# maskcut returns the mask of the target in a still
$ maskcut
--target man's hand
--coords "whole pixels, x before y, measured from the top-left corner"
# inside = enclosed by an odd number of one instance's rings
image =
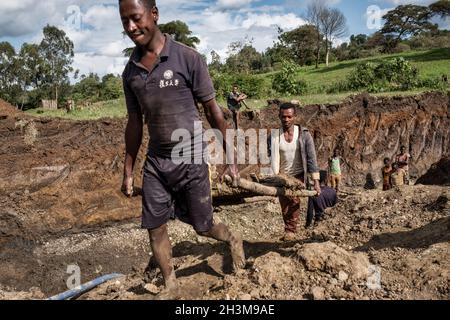
[[[319,180],[314,180],[314,189],[317,193],[317,196],[320,196],[321,192],[321,189]]]
[[[243,100],[247,99],[247,95],[243,94],[240,94],[238,98],[239,102],[243,101]]]
[[[232,179],[232,186],[233,188],[237,188],[238,187],[238,183],[240,178],[238,168],[236,164],[230,164],[232,165],[228,165],[221,176],[220,179],[221,183],[224,179],[224,177],[227,173]]]
[[[121,190],[124,195],[128,197],[132,197],[134,192],[133,181],[133,177],[126,177],[124,176]]]

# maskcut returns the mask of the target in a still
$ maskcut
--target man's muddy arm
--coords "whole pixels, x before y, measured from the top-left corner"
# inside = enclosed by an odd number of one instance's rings
[[[310,133],[309,132],[305,132],[306,136],[305,142],[305,146],[307,157],[307,173],[311,174],[314,181],[314,188],[317,192],[319,196],[321,192],[320,183],[319,184],[320,177],[319,168],[317,162],[317,158],[315,149],[315,145],[312,137]]]
[[[223,148],[224,152],[227,153],[227,150],[233,148],[233,146],[228,146],[226,142],[226,131],[228,128],[223,113],[221,109],[218,105],[215,99],[212,99],[208,101],[203,103],[203,107],[205,112],[206,117],[211,127],[220,131],[222,135],[222,141],[221,141]],[[238,178],[238,171],[236,163],[237,163],[236,158],[237,155],[233,151],[234,164],[230,166],[230,170],[233,178]]]
[[[124,175],[124,179],[122,189],[127,195],[131,195],[129,189],[132,188],[133,172],[134,167],[139,150],[142,141],[143,129],[143,121],[141,113],[129,113],[128,121],[125,132],[125,148]]]

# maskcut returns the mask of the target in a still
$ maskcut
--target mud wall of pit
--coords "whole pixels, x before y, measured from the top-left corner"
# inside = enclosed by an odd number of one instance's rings
[[[32,118],[16,111],[10,106],[0,102],[0,247],[13,239],[37,240],[69,232],[75,232],[130,219],[137,219],[140,215],[140,196],[128,200],[120,192],[124,153],[124,131],[127,120],[71,121],[56,119]],[[362,95],[351,97],[339,105],[313,105],[298,109],[298,122],[309,127],[315,140],[320,166],[326,168],[327,159],[333,149],[337,148],[345,160],[344,173],[346,184],[363,186],[369,173],[375,181],[379,180],[383,157],[394,157],[402,144],[407,145],[413,158],[411,174],[419,177],[450,151],[450,118],[449,114],[450,96],[439,93],[428,93],[419,96],[398,98],[378,98]],[[257,112],[244,112],[242,119],[242,129],[254,128],[265,130],[279,127],[277,103],[272,103],[268,108]],[[145,157],[144,146],[140,151],[135,173],[136,185],[140,185],[141,170]],[[231,114],[225,109],[226,120],[231,123]],[[258,171],[257,165],[246,172]]]
[[[298,124],[308,127],[314,137],[320,169],[327,169],[327,160],[336,148],[344,160],[343,170],[344,182],[348,185],[362,186],[367,184],[368,177],[377,185],[381,180],[381,170],[384,157],[394,159],[401,146],[405,145],[412,157],[410,168],[410,175],[417,178],[425,174],[430,167],[444,157],[450,154],[450,94],[431,92],[415,96],[407,97],[378,98],[363,94],[351,97],[338,105],[311,105],[297,108]],[[278,118],[278,101],[271,101],[269,108],[257,113],[244,113],[242,124],[243,129],[254,127],[265,129],[276,128],[280,126]]]
[[[23,238],[27,240],[37,240],[47,236],[53,237],[65,232],[77,232],[88,228],[140,217],[140,198],[126,199],[120,192],[123,167],[124,139],[125,120],[71,121],[56,119],[31,118],[20,114],[8,114],[0,108],[0,245],[14,238]],[[30,141],[28,125],[32,124],[35,137]],[[140,153],[140,161],[144,160],[144,147]],[[136,177],[139,177],[139,170],[136,170]],[[138,178],[136,184],[141,184]]]
[[[443,158],[438,162],[432,165],[430,169],[422,176],[417,180],[416,184],[431,185],[437,185],[450,186],[450,156],[448,156]]]

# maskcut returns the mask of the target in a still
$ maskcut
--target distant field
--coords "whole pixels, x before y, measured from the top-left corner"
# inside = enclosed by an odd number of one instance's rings
[[[390,55],[383,55],[362,59],[331,63],[329,67],[321,66],[318,70],[313,67],[307,67],[302,69],[298,76],[306,81],[312,88],[317,90],[316,92],[320,91],[320,87],[324,85],[328,86],[334,83],[345,80],[349,73],[361,62],[376,62],[381,60],[402,57],[409,61],[418,68],[419,72],[420,78],[440,77],[444,74],[450,74],[450,48],[443,48],[425,51],[414,51]]]
[[[293,100],[291,99],[299,100],[304,104],[315,104],[338,103],[350,95],[359,92],[349,92],[334,94],[328,94],[320,93],[324,87],[328,87],[335,83],[345,80],[347,76],[359,63],[364,62],[373,61],[372,62],[399,57],[403,57],[417,67],[419,71],[420,78],[440,77],[444,74],[450,75],[450,48],[443,48],[425,51],[414,51],[390,55],[383,55],[362,59],[331,63],[328,67],[322,64],[318,70],[313,67],[305,67],[296,75],[308,83],[310,94],[302,96],[294,96],[290,97],[282,96],[274,96],[261,99],[249,99],[246,104],[253,109],[259,109],[267,106],[267,99]],[[27,111],[28,113],[40,116],[51,116],[79,120],[96,119],[106,117],[126,117],[126,111],[124,99],[106,101],[97,103],[83,110],[78,110],[68,113],[64,110],[46,111],[35,109]],[[396,92],[388,92],[372,95],[379,96],[412,95],[430,90],[427,87],[410,91]],[[272,72],[257,76],[264,78],[266,85],[270,86]],[[226,103],[223,99],[219,99],[219,104],[226,108]]]
[[[25,111],[28,113],[36,116],[51,117],[58,117],[67,119],[78,120],[90,120],[102,118],[115,118],[126,117],[126,112],[125,101],[122,97],[122,99],[98,102],[89,107],[83,109],[79,109],[69,112],[63,109],[56,110],[52,110],[32,109]]]

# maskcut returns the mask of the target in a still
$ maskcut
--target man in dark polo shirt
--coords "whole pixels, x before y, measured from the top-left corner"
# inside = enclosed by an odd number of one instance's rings
[[[170,36],[162,34],[157,26],[159,14],[154,0],[119,0],[121,20],[125,31],[136,45],[135,49],[123,73],[124,88],[128,113],[128,121],[125,133],[126,150],[122,190],[128,197],[133,195],[133,168],[142,140],[143,124],[147,123],[150,139],[143,180],[143,204],[142,227],[148,229],[152,251],[164,278],[166,288],[169,292],[178,287],[172,262],[172,250],[167,229],[167,223],[170,218],[176,216],[184,222],[191,224],[199,235],[227,242],[230,246],[234,269],[242,268],[245,262],[242,240],[239,234],[230,231],[223,223],[214,223],[208,166],[204,161],[191,163],[193,158],[197,159],[203,152],[204,147],[202,139],[198,139],[202,132],[195,129],[194,123],[201,120],[196,107],[196,101],[203,105],[208,120],[212,127],[220,130],[225,138],[226,125],[222,111],[215,101],[215,92],[204,60],[195,50],[172,40]],[[174,146],[180,147],[180,141],[172,141],[172,135],[176,129],[182,129],[190,133],[190,139],[181,141],[183,154],[173,154]],[[231,165],[229,171],[236,184],[238,177],[237,165]],[[223,141],[224,150],[227,144]]]

